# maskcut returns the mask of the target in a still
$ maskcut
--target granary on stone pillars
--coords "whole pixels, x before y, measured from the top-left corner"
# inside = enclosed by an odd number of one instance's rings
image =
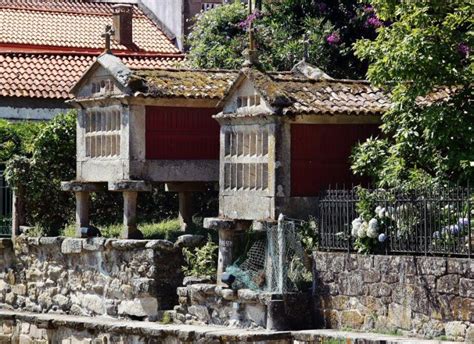
[[[89,227],[89,193],[103,190],[123,193],[124,231],[123,237],[128,238],[140,237],[137,227],[136,201],[138,193],[150,191],[153,183],[165,183],[168,191],[179,193],[180,217],[184,227],[191,221],[191,196],[193,191],[203,191],[205,182],[217,182],[219,177],[219,124],[211,117],[218,112],[218,105],[237,77],[237,73],[230,71],[209,71],[170,69],[130,69],[123,64],[120,59],[105,51],[72,89],[73,98],[72,102],[78,110],[77,127],[77,180],[62,183],[63,190],[76,192],[77,228]]]
[[[317,68],[302,61],[289,72],[263,72],[252,66],[242,69],[232,88],[221,103],[223,111],[213,117],[220,123],[220,142],[219,217],[205,220],[206,227],[219,229],[220,243],[218,274],[222,273],[227,265],[233,261],[232,250],[234,234],[237,230],[247,228],[252,223],[275,222],[280,214],[296,218],[305,218],[316,213],[318,196],[321,190],[331,185],[350,185],[359,181],[351,174],[349,159],[352,147],[377,132],[381,114],[389,108],[391,102],[382,91],[373,87],[367,81],[341,80],[333,79]]]

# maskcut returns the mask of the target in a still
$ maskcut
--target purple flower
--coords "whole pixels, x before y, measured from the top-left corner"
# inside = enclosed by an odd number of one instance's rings
[[[256,11],[248,15],[246,19],[238,23],[237,26],[242,29],[244,29],[249,28],[252,23],[257,19],[262,17],[262,13],[260,11]]]
[[[470,48],[468,44],[466,43],[460,43],[458,46],[458,52],[463,58],[467,58],[468,57],[470,52]]]
[[[368,18],[365,24],[366,27],[371,27],[378,28],[382,26],[383,26],[383,24],[381,20],[378,17],[374,16],[370,16],[372,17]]]
[[[451,235],[454,235],[459,234],[460,230],[459,226],[457,225],[452,225],[450,226],[449,227],[449,231]]]
[[[327,43],[331,45],[337,45],[340,41],[341,40],[339,34],[337,32],[333,32],[328,36],[326,38]]]
[[[387,236],[385,233],[381,233],[378,237],[378,241],[382,243],[386,241],[388,237]]]
[[[469,221],[468,218],[459,218],[458,222],[458,226],[462,228],[465,227],[466,227],[469,225]]]

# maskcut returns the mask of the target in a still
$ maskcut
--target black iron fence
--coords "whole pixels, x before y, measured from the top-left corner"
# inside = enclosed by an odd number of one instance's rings
[[[11,190],[8,186],[4,178],[3,173],[4,172],[3,165],[0,165],[0,237],[5,236],[10,236],[11,232],[11,226],[12,204],[12,194]]]
[[[322,193],[319,204],[319,245],[321,249],[355,251],[366,251],[379,253],[466,256],[473,257],[474,237],[472,230],[474,223],[474,196],[469,188],[456,187],[405,191],[401,190],[371,190],[361,191],[357,189],[345,190],[327,190]]]

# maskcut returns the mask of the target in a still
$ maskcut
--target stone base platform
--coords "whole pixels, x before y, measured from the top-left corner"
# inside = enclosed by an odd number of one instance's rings
[[[257,292],[247,289],[234,290],[213,284],[192,284],[184,287],[178,288],[179,304],[172,315],[176,322],[186,324],[204,324],[228,326],[243,328],[259,328],[278,331],[285,330],[297,330],[312,328],[311,299],[309,294],[303,293],[289,293],[281,294],[262,292]]]
[[[275,332],[263,330],[254,330],[232,329],[214,326],[170,325],[149,322],[120,320],[110,318],[73,316],[69,315],[40,314],[12,311],[0,310],[0,343],[24,343],[99,344],[110,343],[133,344],[145,344],[156,343],[175,344],[182,343],[191,344],[198,343],[203,344],[207,343],[216,344],[224,343],[235,344],[251,343],[258,344],[319,344],[330,343],[353,344],[358,343],[375,344],[462,344],[458,342],[448,342],[437,340],[430,340],[365,333],[346,332],[330,330],[285,331]]]

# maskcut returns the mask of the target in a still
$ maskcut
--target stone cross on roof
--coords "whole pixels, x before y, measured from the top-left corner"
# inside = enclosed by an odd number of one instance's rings
[[[106,25],[105,29],[105,33],[102,34],[101,37],[105,38],[105,50],[106,52],[110,52],[111,50],[111,37],[114,35],[115,31],[113,30],[111,25]]]
[[[309,36],[305,33],[303,36],[303,42],[302,40],[303,46],[303,61],[307,61],[309,58],[309,47],[311,42],[310,41]]]

